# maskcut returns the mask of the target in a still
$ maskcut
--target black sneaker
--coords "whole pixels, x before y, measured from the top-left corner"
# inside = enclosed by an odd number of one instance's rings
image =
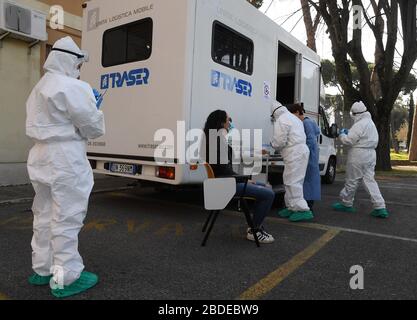
[[[262,228],[263,229],[257,230],[257,236],[259,243],[264,244],[270,244],[274,242],[275,240],[272,235],[268,233]],[[255,238],[251,229],[249,228],[247,231],[247,239],[251,241],[255,241]]]

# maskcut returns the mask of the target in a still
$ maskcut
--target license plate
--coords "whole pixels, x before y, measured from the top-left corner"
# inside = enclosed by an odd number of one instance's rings
[[[128,164],[112,163],[110,167],[110,171],[114,173],[127,174],[131,175],[135,175],[137,174],[139,169],[137,165]]]

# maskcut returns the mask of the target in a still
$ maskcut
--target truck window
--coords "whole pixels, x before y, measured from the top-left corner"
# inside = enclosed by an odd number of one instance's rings
[[[109,67],[129,63],[146,60],[151,56],[152,48],[153,22],[151,18],[147,18],[135,22],[117,27],[112,29],[106,30],[103,36],[103,42],[102,63],[103,67]]]
[[[217,63],[249,75],[252,75],[253,71],[253,66],[254,46],[253,41],[234,30],[217,21],[215,21],[213,25],[212,52],[212,59]]]
[[[325,112],[322,106],[319,110],[320,116],[320,126],[322,134],[328,137],[330,136],[330,128],[328,120]]]

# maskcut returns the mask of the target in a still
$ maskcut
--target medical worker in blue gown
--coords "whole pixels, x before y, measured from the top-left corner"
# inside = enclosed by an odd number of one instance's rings
[[[315,201],[321,200],[321,181],[319,165],[319,153],[318,138],[320,135],[320,130],[315,121],[305,116],[305,111],[302,104],[295,104],[288,107],[289,111],[299,118],[303,123],[307,139],[306,142],[310,152],[308,165],[303,187],[304,191],[304,197],[307,202],[310,209],[312,212]]]

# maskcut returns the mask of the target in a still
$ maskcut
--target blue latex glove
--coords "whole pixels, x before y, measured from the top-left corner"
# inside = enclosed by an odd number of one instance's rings
[[[349,130],[347,129],[341,129],[340,131],[340,135],[348,135],[349,134]]]
[[[101,105],[103,101],[102,95],[100,94],[98,90],[94,88],[93,91],[93,93],[96,99],[96,106],[99,111]]]

